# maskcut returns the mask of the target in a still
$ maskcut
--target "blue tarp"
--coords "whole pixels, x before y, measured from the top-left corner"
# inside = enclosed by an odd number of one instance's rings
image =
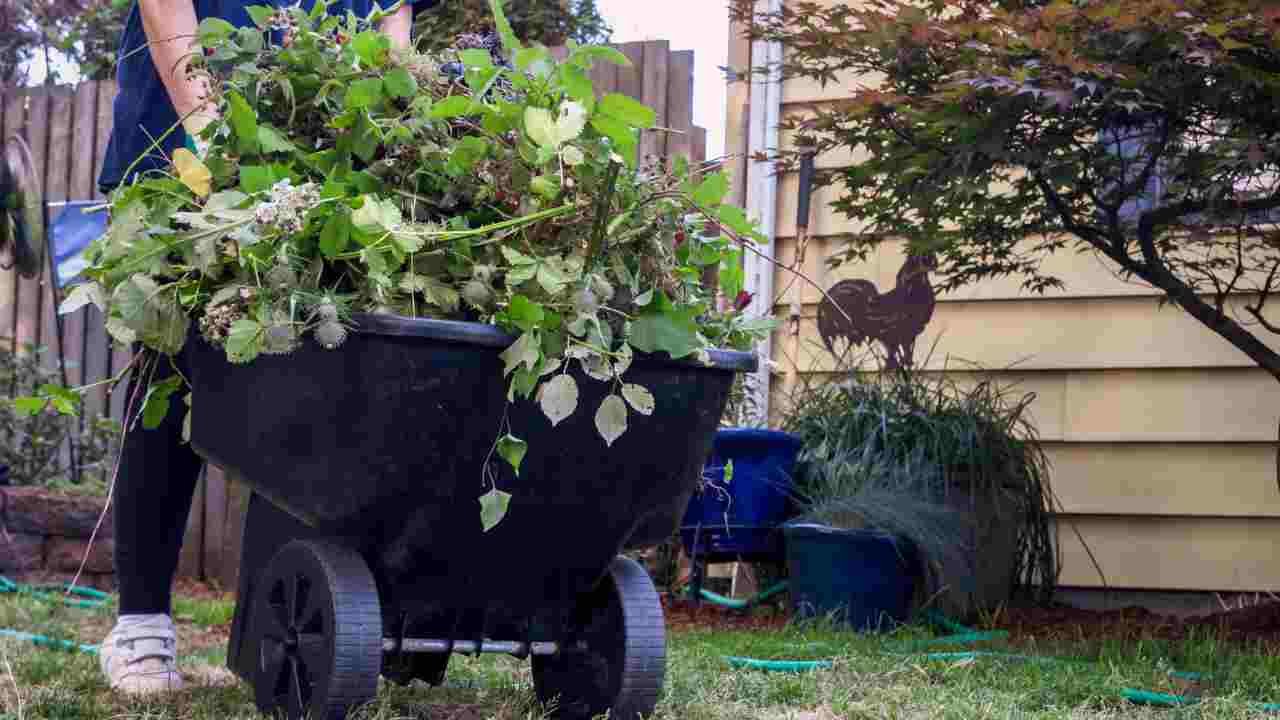
[[[76,279],[87,264],[83,254],[90,244],[105,233],[108,225],[106,208],[90,212],[84,212],[85,208],[104,204],[100,201],[76,201],[67,203],[61,212],[51,224],[49,236],[49,245],[57,273],[57,281],[59,288],[67,287]]]

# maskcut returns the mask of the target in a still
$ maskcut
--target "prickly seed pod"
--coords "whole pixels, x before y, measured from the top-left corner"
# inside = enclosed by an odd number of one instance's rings
[[[591,284],[592,289],[602,302],[607,303],[612,300],[615,294],[615,288],[603,275],[596,275],[592,277]]]
[[[323,322],[336,322],[339,316],[337,307],[332,301],[326,300],[320,303],[316,308],[316,316]]]
[[[477,309],[482,309],[487,308],[492,299],[492,292],[486,284],[478,280],[471,280],[464,285],[461,291],[462,297],[468,304]]]
[[[573,302],[576,312],[585,315],[593,315],[599,310],[599,301],[595,292],[588,288],[583,288],[574,294]]]
[[[334,349],[341,345],[345,340],[347,336],[347,329],[339,322],[330,320],[323,322],[317,326],[314,332],[316,340],[323,347],[327,349]]]
[[[297,273],[287,265],[281,264],[276,264],[266,275],[266,281],[270,286],[281,289],[288,289],[294,287],[298,281]]]

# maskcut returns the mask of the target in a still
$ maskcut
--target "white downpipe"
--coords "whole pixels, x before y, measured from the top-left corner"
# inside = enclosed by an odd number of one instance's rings
[[[756,153],[768,153],[778,147],[782,87],[778,65],[782,59],[782,45],[776,42],[754,41],[751,50],[751,64],[753,68],[762,64],[770,69],[768,77],[753,74],[749,108],[747,174],[747,214],[759,220],[767,241],[757,248],[766,258],[751,252],[744,253],[745,288],[755,296],[754,305],[761,316],[772,315],[774,307],[774,267],[769,260],[775,258],[778,184],[773,162],[753,160]],[[766,423],[769,417],[771,377],[772,339],[767,337],[760,346],[761,364],[749,389],[756,397],[758,412],[757,419]],[[783,0],[756,0],[756,11],[774,13],[781,11]]]

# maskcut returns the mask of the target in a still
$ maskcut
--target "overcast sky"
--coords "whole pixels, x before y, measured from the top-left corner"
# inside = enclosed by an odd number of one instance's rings
[[[726,0],[598,0],[598,7],[614,30],[613,41],[618,42],[645,40],[669,40],[672,50],[693,50],[695,54],[694,101],[694,123],[708,130],[708,157],[716,157],[723,153],[725,117],[725,82],[718,68],[727,64],[728,28],[728,13]]]

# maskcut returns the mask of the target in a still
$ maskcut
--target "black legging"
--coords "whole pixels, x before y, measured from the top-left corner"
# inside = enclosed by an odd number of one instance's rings
[[[126,434],[114,496],[115,542],[115,560],[119,589],[119,614],[171,613],[171,590],[194,492],[203,461],[182,439],[182,427],[187,408],[182,399],[184,392],[171,395],[169,411],[159,428],[147,430],[139,422]],[[174,363],[190,378],[184,353],[172,358],[147,351],[131,373],[125,404],[134,404],[133,414],[139,414],[149,375],[144,370],[154,364],[150,379],[155,382],[172,376]]]

